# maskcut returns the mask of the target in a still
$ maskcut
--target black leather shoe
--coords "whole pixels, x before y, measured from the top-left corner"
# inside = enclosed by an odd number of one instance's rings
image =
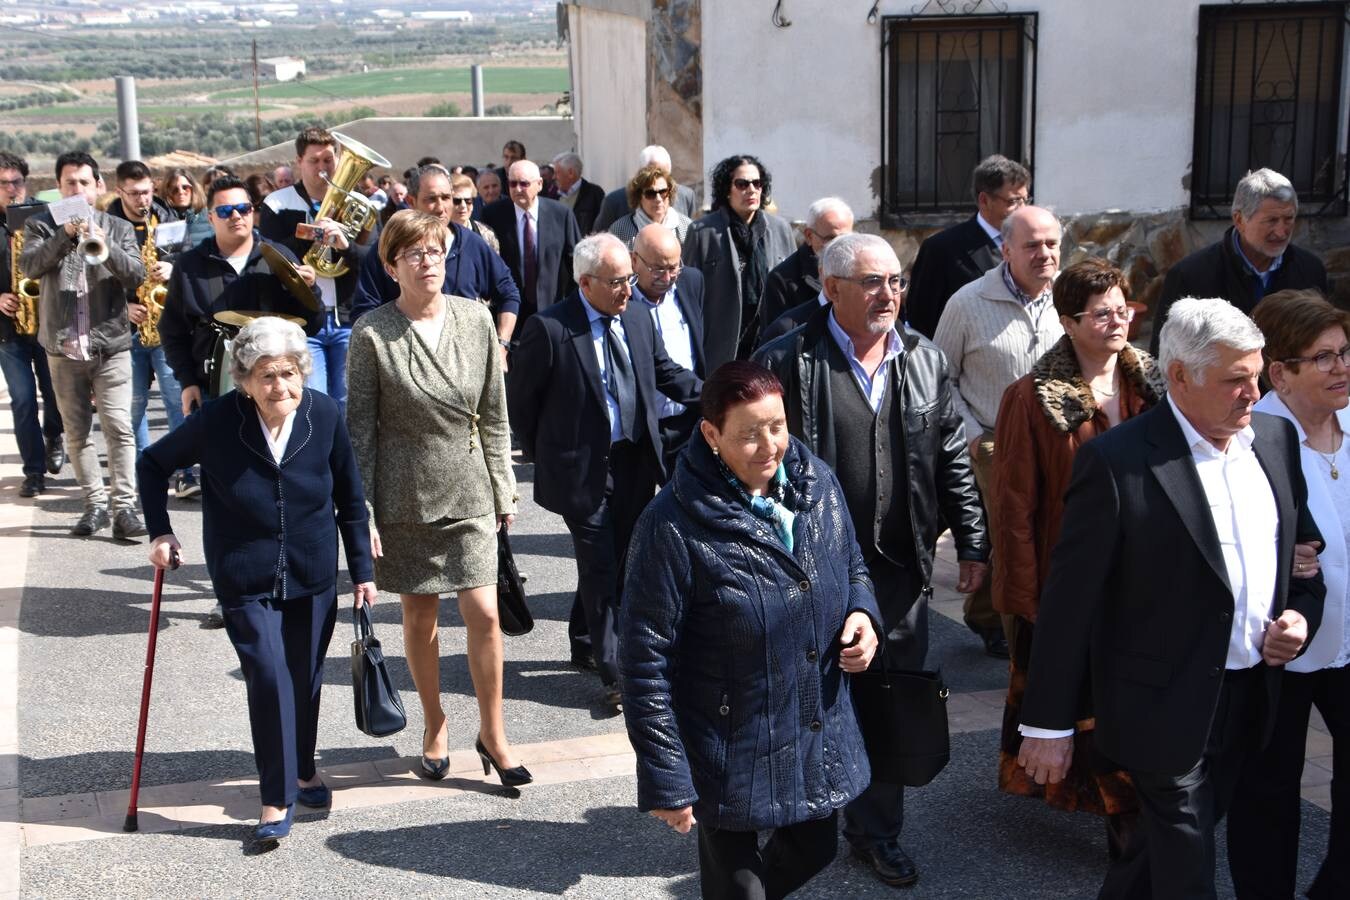
[[[39,473],[26,475],[19,491],[19,496],[23,498],[30,498],[42,493],[45,491],[45,479],[43,474]]]
[[[73,536],[90,536],[107,527],[110,521],[106,510],[99,508],[91,508],[86,510],[70,532]]]
[[[133,511],[125,509],[117,512],[114,517],[112,532],[115,539],[123,540],[146,535],[148,532],[146,527]]]
[[[873,845],[867,849],[854,847],[852,852],[858,858],[871,866],[879,879],[888,886],[901,887],[915,884],[919,877],[917,867],[896,841]]]
[[[1008,644],[1002,629],[987,629],[980,633],[984,644],[986,655],[998,659],[1006,660],[1010,658],[1010,653]]]
[[[63,467],[67,458],[64,446],[63,436],[58,436],[46,444],[46,456],[45,461],[47,473],[53,475],[59,474]]]

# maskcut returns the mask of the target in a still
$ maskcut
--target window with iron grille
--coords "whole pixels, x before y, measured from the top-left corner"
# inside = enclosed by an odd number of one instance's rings
[[[1300,215],[1343,215],[1347,214],[1343,67],[1345,34],[1350,3],[1326,2],[1200,7],[1196,115],[1191,182],[1191,213],[1194,218],[1228,218],[1235,185],[1246,172],[1265,166],[1288,176],[1300,196]]]
[[[887,17],[883,22],[882,98],[882,216],[895,225],[915,214],[970,212],[976,207],[970,188],[971,172],[980,160],[997,152],[1031,167],[1034,131],[1036,14],[1019,15]]]

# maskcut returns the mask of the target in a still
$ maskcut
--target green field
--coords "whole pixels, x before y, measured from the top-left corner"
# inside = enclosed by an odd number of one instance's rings
[[[321,92],[352,100],[402,94],[423,94],[466,93],[470,91],[470,69],[465,67],[450,69],[398,69],[311,79],[301,82],[272,83],[260,86],[259,95],[264,98],[283,99],[312,98]],[[570,77],[567,67],[484,67],[484,91],[489,94],[559,94],[570,89]],[[252,86],[243,88],[221,91],[210,95],[213,100],[252,98]]]
[[[12,111],[9,115],[35,124],[53,122],[58,123],[93,122],[114,118],[117,113],[117,105],[77,105],[71,104]],[[191,105],[164,105],[142,102],[138,106],[139,118],[143,121],[152,120],[159,117],[186,115],[199,115],[210,112],[219,112],[234,109],[253,115],[253,108],[251,104],[234,107],[222,107],[205,104]],[[265,111],[280,108],[275,105],[261,104],[261,110]]]

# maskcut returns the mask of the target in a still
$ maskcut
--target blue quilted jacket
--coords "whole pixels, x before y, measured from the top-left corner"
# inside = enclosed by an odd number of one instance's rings
[[[696,819],[722,829],[757,831],[822,817],[856,797],[869,784],[870,772],[844,673],[838,668],[839,636],[848,613],[866,611],[880,634],[878,608],[837,480],[830,469],[793,437],[784,460],[789,482],[787,499],[796,513],[794,552],[789,553],[767,524],[753,515],[722,476],[707,444],[697,433],[679,459],[675,475],[641,517],[630,545],[620,625],[620,665],[627,730],[636,753],[639,807],[645,811],[693,806]]]

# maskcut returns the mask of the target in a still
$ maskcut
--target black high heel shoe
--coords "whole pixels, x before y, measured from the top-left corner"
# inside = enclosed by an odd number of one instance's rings
[[[429,780],[438,781],[444,779],[448,773],[449,763],[449,755],[435,760],[427,757],[424,752],[420,757],[420,775]],[[429,732],[424,726],[424,742]]]
[[[479,737],[476,741],[475,747],[483,767],[485,776],[489,774],[491,770],[496,770],[503,786],[510,787],[516,787],[531,783],[533,779],[531,774],[524,765],[503,770],[487,750]]]

